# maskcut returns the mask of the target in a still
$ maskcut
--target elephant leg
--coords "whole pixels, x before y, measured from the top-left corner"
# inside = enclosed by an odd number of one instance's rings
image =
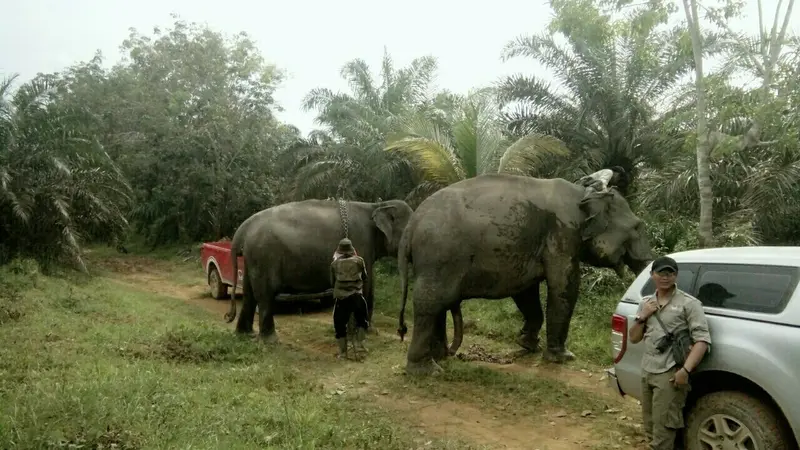
[[[566,348],[566,342],[573,313],[579,293],[580,274],[578,260],[565,256],[555,258],[546,265],[547,279],[547,305],[546,316],[547,348],[543,356],[546,361],[561,363],[575,359],[575,355]]]
[[[267,342],[278,342],[278,337],[275,329],[274,316],[276,299],[275,298],[275,292],[267,277],[261,277],[255,284],[253,292],[257,292],[257,296],[259,315],[259,335]]]
[[[537,352],[539,349],[539,333],[544,322],[544,314],[542,308],[540,297],[540,282],[536,281],[535,284],[526,290],[512,297],[516,305],[522,314],[524,319],[524,323],[522,328],[516,341],[524,350],[531,352]]]
[[[441,317],[446,318],[446,302],[441,301],[437,292],[437,281],[427,282],[421,276],[416,280],[413,292],[413,304],[414,324],[412,330],[412,336],[407,355],[406,373],[412,375],[433,375],[443,370],[434,360],[434,345],[438,346],[437,351],[446,350],[446,342],[436,344],[436,341],[441,341],[441,331],[437,327],[442,328]]]
[[[242,288],[243,292],[242,301],[242,306],[236,327],[236,332],[245,334],[249,334],[253,332],[253,327],[256,308],[256,302],[252,286],[246,266],[243,275],[243,279]]]
[[[437,362],[442,360],[449,356],[449,349],[447,344],[446,325],[447,313],[450,309],[446,309],[436,315],[434,322],[434,331],[431,344],[431,357]]]

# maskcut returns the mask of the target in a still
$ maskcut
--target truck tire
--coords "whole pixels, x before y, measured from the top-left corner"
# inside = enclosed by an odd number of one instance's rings
[[[216,267],[213,264],[210,268],[208,279],[208,283],[210,291],[212,298],[219,300],[225,298],[227,298],[228,286],[222,282],[220,275]]]
[[[789,449],[794,448],[792,439],[788,437],[778,414],[770,405],[755,397],[739,391],[717,391],[701,397],[689,413],[686,425],[685,450],[702,450],[710,448],[728,448],[724,443],[732,443],[740,439],[745,439],[740,446],[731,448],[770,450]]]

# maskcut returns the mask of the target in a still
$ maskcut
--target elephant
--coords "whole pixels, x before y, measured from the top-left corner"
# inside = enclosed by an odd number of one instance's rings
[[[452,343],[448,348],[448,356],[455,356],[463,340],[463,317],[460,302],[450,309],[453,318],[454,326],[454,335]],[[528,334],[525,330],[521,330],[517,342],[525,351],[534,352],[538,352],[538,341],[531,341]],[[540,295],[539,287],[542,282],[538,281],[531,287],[532,293],[538,296]],[[615,270],[621,279],[624,275],[619,266]],[[407,331],[407,327],[401,326],[400,334],[405,335]],[[405,302],[401,310],[401,315],[405,309]]]
[[[242,310],[236,326],[236,332],[251,333],[257,304],[259,313],[260,336],[270,343],[279,341],[274,324],[275,297],[279,294],[298,294],[323,292],[331,287],[330,268],[333,254],[340,239],[347,233],[359,255],[364,259],[368,278],[364,284],[364,293],[368,306],[368,319],[371,324],[374,302],[374,287],[373,270],[374,262],[381,257],[397,254],[400,237],[413,211],[405,201],[391,200],[374,203],[360,202],[346,202],[312,199],[281,204],[255,213],[240,224],[231,241],[231,254],[234,274],[238,274],[238,256],[244,257]],[[236,318],[235,290],[238,277],[234,276],[229,312],[225,316],[228,323]]]
[[[449,355],[446,340],[446,311],[460,311],[460,301],[473,298],[496,299],[513,298],[525,321],[517,342],[528,350],[538,350],[538,334],[545,320],[539,295],[539,285],[544,280],[547,284],[547,345],[543,356],[546,361],[561,363],[576,358],[566,347],[569,325],[579,293],[581,261],[600,267],[613,268],[620,275],[626,266],[638,274],[654,259],[643,221],[634,214],[625,198],[615,189],[587,194],[583,187],[560,178],[547,179],[507,174],[487,174],[456,182],[436,192],[424,200],[413,213],[399,243],[398,264],[401,277],[402,305],[399,319],[401,339],[405,331],[404,314],[408,293],[408,262],[414,265],[413,313],[414,317],[413,335],[407,354],[406,372],[410,374],[432,374],[443,371],[437,362]]]

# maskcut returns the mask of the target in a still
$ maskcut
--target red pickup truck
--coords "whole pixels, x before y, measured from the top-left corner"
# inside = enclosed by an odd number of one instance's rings
[[[233,273],[231,253],[231,240],[221,240],[219,241],[203,243],[200,251],[202,264],[204,268],[208,285],[210,290],[211,296],[216,299],[230,298],[228,295],[228,289],[233,283]],[[237,291],[241,290],[244,267],[244,260],[242,256],[238,257]]]
[[[211,296],[216,299],[229,299],[228,289],[233,285],[233,273],[230,240],[222,240],[203,243],[200,250],[201,262],[204,269]],[[318,299],[325,306],[333,305],[332,288],[319,293],[299,294],[281,294],[276,297],[278,301],[300,301]],[[244,261],[243,256],[238,256],[237,292],[241,292],[243,283]]]

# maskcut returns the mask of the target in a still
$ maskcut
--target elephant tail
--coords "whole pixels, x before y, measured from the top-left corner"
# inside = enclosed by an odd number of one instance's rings
[[[398,267],[401,279],[402,300],[401,309],[399,315],[399,327],[397,331],[402,341],[404,340],[404,337],[408,330],[407,326],[405,325],[404,316],[408,293],[408,268],[410,256],[411,226],[407,226],[402,235],[399,246],[398,259]]]
[[[233,279],[232,283],[230,302],[230,310],[225,314],[225,318],[228,323],[232,322],[235,318],[237,314],[236,300],[235,298],[238,279],[238,257],[243,253],[242,250],[241,240],[244,233],[242,231],[242,225],[237,230],[231,242],[231,251],[230,251],[232,262],[232,275]]]

